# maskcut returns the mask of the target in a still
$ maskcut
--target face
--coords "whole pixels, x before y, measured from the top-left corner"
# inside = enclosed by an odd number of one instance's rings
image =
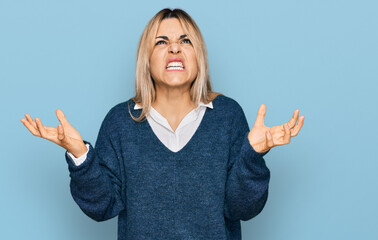
[[[198,73],[196,56],[191,42],[184,32],[178,19],[174,18],[162,20],[159,26],[155,39],[155,45],[151,56],[150,57],[150,69],[152,77],[154,79],[156,87],[181,87],[190,88],[190,84],[194,81]]]

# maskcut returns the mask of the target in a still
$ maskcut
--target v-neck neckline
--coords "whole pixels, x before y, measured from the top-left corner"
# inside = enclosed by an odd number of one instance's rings
[[[187,143],[182,147],[179,151],[175,152],[171,150],[166,146],[164,144],[157,136],[153,130],[147,119],[146,119],[142,122],[146,129],[149,134],[154,142],[165,152],[169,154],[176,155],[180,154],[188,149],[199,136],[200,134],[203,130],[205,123],[209,117],[209,113],[210,115],[209,110],[207,106],[204,114],[199,125],[194,133]],[[134,107],[136,103],[132,100],[133,106],[131,106],[131,108],[135,111],[141,111],[141,109],[135,110],[134,109]],[[218,96],[212,101],[214,104],[214,101]],[[212,110],[214,109],[209,109]]]
[[[162,126],[167,129],[174,134],[177,134],[177,131],[180,130],[189,123],[189,122],[194,121],[198,118],[199,112],[199,107],[196,108],[187,113],[176,128],[177,129],[173,130],[171,125],[169,124],[168,120],[155,109],[152,107],[151,106],[151,111],[153,111],[153,113],[150,113],[150,115],[154,121],[161,125]],[[164,121],[164,123],[163,124],[159,121]],[[194,117],[193,114],[196,114]],[[203,107],[207,108],[206,106]],[[196,111],[196,113],[193,112]]]
[[[147,131],[151,134],[149,135],[153,135],[152,138],[156,143],[156,144],[160,146],[160,148],[163,148],[165,152],[168,152],[169,154],[176,155],[181,153],[182,152],[183,152],[193,144],[193,143],[200,133],[202,131],[204,123],[207,120],[208,116],[208,108],[206,108],[203,118],[202,118],[200,123],[196,130],[192,136],[189,140],[179,151],[175,152],[171,150],[166,146],[161,141],[157,136],[153,130],[151,126],[148,121],[149,120],[145,120],[145,124],[148,129]]]

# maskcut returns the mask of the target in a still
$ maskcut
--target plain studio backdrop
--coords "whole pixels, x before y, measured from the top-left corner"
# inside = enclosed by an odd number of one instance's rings
[[[69,174],[64,156],[65,150],[52,142],[33,136],[19,120],[27,113],[41,119],[44,125],[57,127],[59,122],[55,114],[56,109],[62,109],[67,118],[86,140],[95,143],[100,125],[110,108],[134,96],[134,81],[137,44],[144,28],[151,17],[165,7],[184,9],[196,20],[203,34],[208,50],[211,79],[215,90],[237,100],[244,109],[250,128],[254,125],[258,108],[263,103],[267,105],[266,126],[281,125],[290,119],[295,109],[299,108],[305,119],[301,132],[287,145],[273,148],[265,157],[271,176],[268,200],[264,209],[257,217],[242,223],[242,239],[273,240],[378,239],[377,217],[378,213],[378,158],[376,153],[378,130],[377,92],[378,88],[378,3],[374,0],[345,1],[341,0],[230,1],[94,1],[0,0],[0,99],[1,109],[0,140],[1,239],[92,240],[117,239],[117,218],[98,223],[86,216],[71,198],[69,186]]]

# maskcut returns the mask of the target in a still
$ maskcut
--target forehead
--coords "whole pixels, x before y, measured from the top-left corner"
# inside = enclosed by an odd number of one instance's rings
[[[170,19],[165,19],[160,23],[156,36],[162,36],[174,37],[178,37],[184,34],[185,34],[183,29],[179,20],[175,18],[168,18]]]

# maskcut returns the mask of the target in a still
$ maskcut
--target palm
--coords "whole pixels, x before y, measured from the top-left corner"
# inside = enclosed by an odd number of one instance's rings
[[[287,130],[285,127],[286,123],[278,126],[270,127],[265,126],[264,121],[265,116],[266,112],[266,107],[263,103],[259,109],[255,123],[248,136],[251,145],[255,151],[260,152],[266,152],[271,148],[275,146],[282,145],[290,143],[290,138],[297,135],[302,126],[303,126],[304,116],[300,116],[298,123],[296,124],[299,115],[299,111],[298,109],[294,112],[293,117],[289,121]]]
[[[63,142],[62,141],[58,139],[58,128],[53,127],[43,126],[44,129],[46,133],[47,134],[42,137],[53,142],[61,146],[63,145]],[[65,125],[64,131],[67,138],[70,138],[71,141],[76,141],[80,142],[82,138],[78,131],[70,124],[66,126]]]
[[[267,147],[265,135],[266,135],[266,131],[270,130],[269,129],[269,127],[264,126],[260,126],[258,127],[253,127],[250,132],[249,135],[250,143],[253,147],[255,151],[259,152],[263,152]]]
[[[55,127],[43,126],[41,120],[35,117],[35,121],[27,114],[25,114],[27,120],[23,119],[21,120],[23,123],[33,135],[39,137],[44,138],[61,146],[67,149],[72,149],[71,151],[77,150],[83,144],[82,138],[79,132],[69,123],[65,117],[63,112],[59,109],[55,112],[62,126],[62,133],[64,131],[64,138],[59,139],[59,129]]]

